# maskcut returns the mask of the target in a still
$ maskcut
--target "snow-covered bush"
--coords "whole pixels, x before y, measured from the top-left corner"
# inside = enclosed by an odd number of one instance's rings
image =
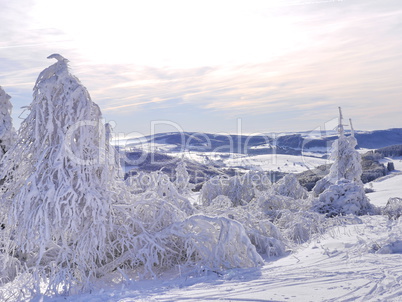
[[[224,215],[228,217],[229,217],[231,208],[233,207],[232,202],[227,196],[223,195],[219,195],[213,199],[207,206],[202,207],[202,212],[206,214],[206,215],[217,216]]]
[[[306,242],[310,240],[314,234],[318,234],[323,233],[327,226],[325,216],[314,212],[308,211],[297,211],[283,210],[277,212],[277,216],[274,221],[275,225],[280,229],[287,243],[291,246],[295,243],[298,244]]]
[[[270,222],[269,216],[264,214],[259,205],[255,200],[244,206],[233,206],[233,204],[229,197],[223,195],[219,195],[207,206],[202,207],[200,210],[207,215],[228,218],[235,220],[241,223],[245,229],[247,235],[259,254],[269,257],[274,256],[282,256],[285,251],[285,246],[282,241],[282,237],[275,225]]]
[[[402,216],[402,198],[395,197],[393,198],[389,198],[389,199],[386,205],[382,211],[383,215],[387,215],[389,218],[395,220]]]
[[[308,191],[303,187],[302,187],[294,174],[287,174],[281,179],[276,183],[273,185],[273,189],[276,194],[279,195],[286,196],[290,197],[294,199],[305,199],[309,197]]]
[[[253,183],[249,173],[247,173],[241,176],[236,176],[229,178],[228,185],[226,188],[225,196],[226,194],[232,202],[234,206],[243,205],[247,204],[249,202],[254,198],[255,194],[254,184]]]
[[[148,173],[140,171],[135,175],[130,177],[126,179],[126,184],[128,188],[131,192],[136,194],[147,193],[148,196],[150,192],[151,193],[156,193],[159,199],[167,200],[181,210],[190,215],[194,213],[194,208],[190,202],[186,197],[179,193],[177,188],[174,183],[171,182],[167,174],[159,171]]]
[[[11,110],[12,112],[12,105],[10,101],[10,96],[5,92],[0,85],[0,160],[4,154],[9,150],[11,146],[14,142],[16,138],[15,135],[15,131],[12,125]]]
[[[169,250],[173,251],[170,256],[180,260],[175,260],[176,263],[181,263],[186,265],[214,271],[236,267],[240,268],[255,267],[259,266],[263,264],[263,260],[256,250],[254,245],[250,241],[242,224],[234,220],[223,217],[210,217],[202,215],[196,215],[191,217],[180,223],[176,223],[165,231]]]
[[[313,203],[313,208],[320,213],[325,213],[330,217],[338,215],[345,215],[350,214],[359,215],[363,215],[375,212],[375,208],[370,203],[365,194],[364,187],[349,180],[342,179],[330,186],[315,199]]]
[[[243,175],[238,175],[231,177],[215,177],[204,183],[200,193],[200,201],[205,206],[209,205],[217,196],[222,195],[227,196],[232,202],[233,206],[245,205],[255,198],[258,194],[258,192],[263,192],[269,190],[271,186],[271,183],[266,173],[251,171]]]
[[[206,206],[210,205],[213,200],[217,197],[222,195],[227,197],[226,193],[228,184],[228,178],[226,177],[221,177],[217,176],[212,178],[204,183],[200,192],[200,197],[199,195],[200,203],[205,206]]]
[[[308,210],[311,206],[311,203],[309,199],[295,199],[291,197],[275,194],[275,192],[267,192],[262,194],[257,198],[257,202],[259,206],[263,212],[270,215],[275,212],[286,209],[294,211]]]
[[[260,254],[269,257],[283,256],[285,252],[285,245],[283,242],[283,238],[281,233],[275,225],[267,218],[258,218],[246,212],[246,215],[239,215],[237,212],[236,219],[241,222],[245,229],[250,240]]]

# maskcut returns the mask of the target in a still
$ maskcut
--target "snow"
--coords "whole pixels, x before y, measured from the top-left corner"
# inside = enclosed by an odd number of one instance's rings
[[[402,197],[402,157],[396,157],[394,158],[385,158],[380,162],[386,165],[388,161],[389,162],[393,162],[395,167],[395,171],[390,173],[390,174],[375,180],[365,185],[365,188],[368,188],[374,190],[374,192],[366,194],[370,200],[370,202],[377,206],[385,206],[389,198],[398,197]]]
[[[154,280],[136,281],[128,280],[117,283],[112,282],[113,276],[99,281],[98,285],[89,293],[74,296],[49,298],[45,297],[38,297],[37,301],[60,301],[94,302],[163,301],[305,301],[400,301],[402,297],[402,266],[396,264],[402,262],[402,248],[398,240],[402,234],[402,220],[391,221],[385,216],[377,215],[356,217],[350,224],[330,228],[325,234],[300,247],[297,251],[281,258],[266,259],[263,268],[241,269],[234,269],[223,272],[200,271],[198,275],[174,272]],[[379,182],[384,187],[402,197],[401,183],[402,175],[395,173]],[[377,198],[370,197],[372,203],[378,204]]]
[[[265,155],[245,156],[241,156],[234,158],[230,158],[224,161],[225,164],[230,167],[236,167],[240,166],[247,167],[254,167],[266,171],[281,171],[287,173],[299,173],[318,166],[330,163],[328,159],[317,158],[315,157],[278,154],[263,154]]]
[[[353,135],[344,137],[341,108],[338,128],[340,137],[334,142],[331,158],[335,161],[324,180],[330,183],[328,189],[324,184],[315,197],[300,186],[292,173],[273,185],[262,171],[300,172],[329,162],[321,158],[275,154],[248,156],[240,154],[195,153],[195,158],[211,164],[214,160],[229,167],[248,169],[248,173],[228,178],[221,176],[205,182],[200,193],[194,194],[188,186],[189,177],[184,160],[177,165],[175,184],[162,172],[143,173],[122,182],[115,150],[109,146],[110,125],[99,125],[101,114],[99,107],[92,102],[86,89],[69,71],[66,59],[58,54],[48,56],[59,61],[41,72],[34,88],[34,101],[29,115],[18,132],[19,141],[6,152],[1,163],[5,179],[2,189],[0,240],[0,301],[11,301],[200,301],[401,301],[402,269],[398,264],[402,261],[402,232],[401,199],[397,198],[379,215],[362,215],[382,212],[368,203],[361,180],[360,155],[355,149],[357,142]],[[402,159],[385,158],[384,163],[395,161],[396,171],[370,184],[372,203],[383,207],[389,197],[401,197]],[[321,202],[321,198],[342,209],[333,215],[320,214],[311,210],[317,200]],[[161,139],[157,150],[175,152],[172,144],[168,145],[168,139]],[[88,126],[73,135],[77,125]],[[74,143],[75,154],[66,142]],[[98,155],[104,160],[91,160]],[[8,94],[2,99],[8,101]]]
[[[394,173],[390,175],[393,177],[386,176],[382,178],[376,180],[370,183],[365,186],[367,188],[373,188],[374,192],[366,194],[370,200],[370,202],[377,206],[385,206],[389,198],[396,197],[402,197],[402,173]]]

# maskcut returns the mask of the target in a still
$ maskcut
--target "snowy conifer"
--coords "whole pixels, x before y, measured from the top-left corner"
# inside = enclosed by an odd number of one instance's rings
[[[15,131],[12,125],[12,120],[11,115],[12,105],[10,101],[10,96],[3,90],[0,85],[0,158],[9,150],[11,146],[15,139]]]
[[[21,125],[18,142],[6,153],[2,168],[3,177],[8,175],[4,184],[5,192],[2,197],[2,204],[8,211],[4,243],[6,253],[18,259],[22,269],[26,269],[41,278],[49,278],[50,290],[60,290],[60,282],[64,285],[67,292],[72,285],[79,283],[85,284],[91,277],[102,273],[101,267],[114,257],[112,239],[114,220],[114,210],[112,204],[127,199],[122,184],[118,179],[118,168],[106,151],[108,150],[99,107],[92,102],[88,92],[78,79],[70,73],[66,59],[58,55],[48,57],[59,59],[56,63],[45,69],[39,76],[34,88],[34,99],[30,107],[31,112]],[[4,266],[15,258],[9,257]]]
[[[333,142],[330,157],[333,161],[333,163],[330,169],[329,174],[319,181],[317,183],[313,189],[314,196],[317,196],[332,184],[334,184],[339,180],[346,179],[359,184],[361,183],[362,168],[361,163],[361,157],[358,151],[356,151],[357,141],[354,135],[349,136],[345,136],[342,121],[343,119],[341,109],[339,108],[340,112],[338,130],[339,134],[339,138]]]
[[[285,176],[276,183],[274,184],[273,189],[275,193],[276,194],[290,197],[294,199],[305,199],[308,197],[308,193],[306,189],[300,185],[299,181],[298,180],[294,174],[288,174]]]
[[[188,195],[192,193],[192,189],[194,188],[194,185],[190,183],[190,177],[188,173],[186,164],[184,160],[182,159],[177,165],[176,169],[175,170],[175,179],[174,183],[179,193],[180,194],[184,195]]]
[[[338,126],[339,138],[333,142],[331,157],[334,161],[330,169],[329,174],[318,182],[313,189],[313,193],[316,198],[313,206],[318,212],[325,213],[330,216],[351,214],[360,215],[366,214],[374,211],[374,207],[369,202],[365,194],[361,177],[362,173],[361,158],[360,154],[355,149],[357,142],[353,131],[351,136],[346,137],[344,133],[344,128],[342,122],[342,115],[341,108],[339,108],[339,124]]]

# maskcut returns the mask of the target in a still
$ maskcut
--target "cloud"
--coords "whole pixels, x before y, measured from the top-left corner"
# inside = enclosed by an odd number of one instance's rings
[[[277,129],[312,128],[321,120],[333,116],[338,105],[343,106],[356,121],[356,127],[390,127],[402,112],[399,73],[402,68],[402,5],[397,1],[286,1],[277,6],[278,1],[252,1],[246,5],[223,1],[211,12],[212,1],[195,7],[184,3],[179,14],[175,4],[165,5],[160,12],[151,4],[126,7],[126,2],[119,0],[114,6],[101,4],[98,11],[91,14],[92,4],[77,6],[73,0],[63,16],[58,17],[59,8],[51,1],[24,1],[24,3],[7,2],[0,12],[2,40],[0,44],[0,81],[18,107],[29,104],[33,85],[39,72],[52,63],[45,59],[50,53],[59,52],[70,59],[73,72],[77,75],[106,115],[117,121],[131,115],[151,120],[157,112],[170,112],[172,108],[183,114],[174,117],[183,120],[191,116],[211,120],[211,125],[218,122],[211,117],[216,116],[221,120],[244,116],[260,121],[267,117]],[[78,10],[73,23],[70,13]],[[292,117],[292,122],[286,121],[284,116]]]

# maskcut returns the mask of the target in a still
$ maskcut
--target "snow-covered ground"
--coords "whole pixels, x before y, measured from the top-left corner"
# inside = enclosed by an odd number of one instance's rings
[[[229,153],[205,152],[198,152],[190,151],[192,152],[180,153],[166,153],[171,156],[175,156],[180,158],[184,156],[189,159],[204,164],[208,164],[208,160],[212,160],[215,164],[219,162],[224,166],[234,168],[242,168],[246,170],[255,169],[265,171],[279,171],[287,173],[300,173],[318,166],[331,163],[329,159],[318,157],[323,154],[310,153],[316,156],[277,154],[269,154],[255,155],[251,156],[247,155],[234,153],[228,154]]]
[[[318,236],[309,243],[301,246],[297,251],[279,259],[268,259],[262,268],[245,270],[237,269],[221,272],[201,272],[196,276],[185,273],[167,276],[156,280],[140,281],[127,280],[121,283],[115,284],[105,279],[90,293],[68,297],[44,298],[38,297],[37,301],[71,301],[94,302],[117,301],[121,302],[138,301],[335,301],[402,301],[402,229],[402,220],[391,221],[385,216],[377,216],[363,216],[353,220],[350,224],[330,228],[324,235]],[[389,176],[373,183],[374,193],[369,194],[372,204],[383,205],[389,197],[402,197],[402,174],[395,172]],[[395,166],[400,169],[399,163]]]
[[[402,157],[392,158],[384,158],[381,162],[386,165],[389,162],[393,162],[396,170],[389,175],[385,176],[365,185],[366,188],[370,188],[375,191],[366,195],[370,198],[370,201],[378,206],[385,206],[389,198],[396,197],[402,197]]]
[[[317,167],[317,166],[330,163],[328,159],[306,156],[301,156],[278,154],[263,154],[265,155],[247,156],[235,158],[230,158],[224,161],[227,166],[232,167],[240,166],[247,167],[253,167],[258,168],[264,171],[280,171],[288,173],[298,173]]]

